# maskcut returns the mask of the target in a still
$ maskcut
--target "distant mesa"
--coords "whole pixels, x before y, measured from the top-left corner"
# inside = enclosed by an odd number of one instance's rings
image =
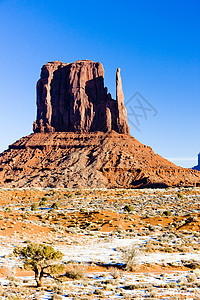
[[[102,64],[98,62],[93,62],[90,60],[84,60],[71,63],[63,63],[59,61],[47,63],[42,68],[41,77],[37,84],[37,119],[33,127],[34,132],[91,132],[98,131],[107,132],[113,130],[119,133],[128,134],[129,130],[127,122],[127,113],[124,104],[124,98],[120,73],[120,68],[117,69],[116,80],[116,100],[112,99],[111,95],[104,86],[104,70]]]
[[[9,146],[9,149],[0,154],[0,186],[8,188],[17,187],[84,188],[136,188],[182,186],[200,186],[200,171],[178,167],[157,154],[149,147],[142,144],[129,134],[129,127],[127,121],[127,113],[124,104],[124,97],[119,67],[116,74],[116,99],[113,99],[104,84],[104,70],[101,63],[88,60],[80,60],[73,63],[63,63],[59,61],[49,62],[42,67],[41,76],[37,84],[37,117],[33,127],[34,133],[24,137]]]
[[[198,155],[198,165],[193,167],[192,169],[200,171],[200,152]]]

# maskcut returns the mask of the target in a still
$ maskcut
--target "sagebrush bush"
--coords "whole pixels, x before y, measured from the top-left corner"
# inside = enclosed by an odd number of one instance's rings
[[[172,214],[173,213],[169,210],[165,211],[163,213],[164,216],[171,216]]]
[[[180,192],[177,194],[178,198],[182,199],[183,197],[183,196]]]
[[[40,206],[45,206],[46,204],[46,198],[44,197],[40,200],[39,205]]]
[[[129,204],[130,205],[125,205],[124,209],[123,207],[124,211],[129,212],[130,212],[134,211],[134,207],[133,206]]]
[[[53,209],[59,209],[60,205],[58,202],[54,202],[51,207]]]
[[[39,207],[37,203],[33,203],[31,206],[31,210],[33,211],[37,211],[39,208]]]
[[[83,267],[84,266],[80,266],[74,265],[65,273],[65,275],[67,278],[76,279],[81,279],[85,277],[85,271]]]
[[[11,212],[13,210],[9,207],[8,207],[4,210],[7,212]]]
[[[192,274],[188,274],[187,279],[187,280],[189,283],[194,282],[198,279],[197,278],[195,274],[193,272]]]
[[[51,300],[62,300],[62,296],[58,295],[59,294],[54,293],[52,296]]]
[[[64,292],[64,286],[60,283],[57,284],[57,285],[53,287],[53,291],[57,294],[62,295]]]

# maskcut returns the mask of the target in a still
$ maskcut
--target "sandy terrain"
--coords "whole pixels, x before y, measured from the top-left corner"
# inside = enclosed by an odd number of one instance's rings
[[[101,189],[95,190],[39,189],[0,189],[0,299],[135,299],[200,299],[200,213],[199,208],[200,188],[153,189],[133,190],[118,189],[112,190]],[[25,246],[31,242],[35,242],[48,244],[61,251],[64,255],[62,261],[65,269],[56,282],[51,278],[45,278],[43,288],[37,288],[33,272],[24,270],[21,262],[11,254],[16,246]],[[127,268],[127,258],[130,253],[134,253],[133,261],[130,268]]]

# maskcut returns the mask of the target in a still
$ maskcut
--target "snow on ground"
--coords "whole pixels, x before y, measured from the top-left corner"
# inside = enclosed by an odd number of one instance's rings
[[[66,247],[65,245],[59,246],[58,248],[64,255],[64,260],[67,261],[72,260],[78,262],[101,262],[105,264],[109,264],[118,263],[118,264],[123,263],[122,258],[122,253],[118,248],[129,248],[135,245],[140,245],[145,242],[151,237],[145,237],[140,236],[135,238],[129,239],[114,238],[110,238],[110,241],[96,241],[92,240],[88,242],[88,240],[85,245],[72,245]],[[137,263],[149,263],[156,264],[176,262],[181,262],[181,260],[187,261],[191,260],[200,261],[200,253],[167,253],[163,252],[151,253],[141,253],[137,257]]]
[[[89,290],[96,297],[93,299],[100,299],[94,293],[96,289],[101,290],[106,299],[125,299],[125,297],[137,297],[137,299],[144,299],[156,292],[156,299],[171,299],[175,294],[184,297],[181,299],[197,299],[200,294],[199,288],[188,287],[186,290],[181,290],[180,283],[187,282],[187,276],[194,273],[185,271],[179,271],[166,274],[142,273],[130,273],[122,272],[121,276],[113,282],[113,277],[111,273],[107,272],[94,272],[87,275],[87,281],[80,282],[76,280],[72,281],[70,280],[65,282],[65,289],[61,299],[75,299],[76,295],[87,295]],[[121,248],[128,248],[134,245],[142,245],[149,239],[155,238],[155,235],[149,236],[139,236],[132,238],[128,238],[114,237],[105,233],[100,236],[82,236],[77,243],[70,245],[66,244],[63,238],[57,239],[62,242],[55,243],[54,248],[60,250],[64,255],[64,262],[73,261],[80,263],[100,263],[114,265],[123,263]],[[146,253],[141,252],[136,258],[139,264],[147,263],[156,264],[175,262],[179,263],[182,260],[186,261],[193,260],[200,260],[200,253]],[[11,257],[15,244],[26,245],[19,240],[9,239],[0,236],[1,245],[0,246],[0,268],[7,267],[8,271],[13,269],[20,264],[15,258]],[[34,284],[34,278],[30,276],[26,276],[18,278],[23,284],[23,286]],[[38,291],[39,300],[47,300],[52,298],[53,292],[46,292],[41,295]],[[4,286],[8,286],[10,280],[0,277],[0,285]],[[196,278],[195,282],[200,285],[200,271],[196,273]],[[132,287],[140,285],[139,290]],[[104,282],[112,282],[106,285],[106,290]],[[168,288],[163,286],[169,284]],[[173,283],[176,286],[172,287]],[[73,236],[73,241],[75,241]]]
[[[89,275],[87,283],[75,281],[66,281],[65,284],[66,287],[61,299],[73,299],[78,295],[82,294],[87,296],[87,292],[91,291],[93,294],[96,289],[102,290],[102,292],[106,298],[104,299],[125,299],[125,296],[136,297],[139,299],[143,299],[150,295],[150,293],[156,292],[156,298],[171,299],[175,294],[180,295],[186,299],[193,299],[200,294],[198,290],[193,288],[187,288],[187,290],[182,290],[178,287],[179,283],[185,281],[190,273],[185,271],[186,272],[172,272],[168,274],[138,273],[123,273],[121,277],[117,279],[113,282],[113,276],[108,273],[100,273],[94,272]],[[150,238],[150,237],[137,236],[139,237],[129,239],[115,238],[107,236],[106,242],[102,239],[86,238],[85,245],[83,241],[81,245],[64,245],[64,243],[58,244],[55,247],[64,253],[64,261],[68,261],[73,260],[77,262],[101,262],[106,264],[123,263],[121,252],[118,248],[129,247],[136,244],[140,245]],[[174,253],[149,253],[145,254],[141,254],[137,257],[138,263],[147,263],[179,262],[181,260],[189,260],[191,259],[200,260],[199,253],[190,253],[186,254]],[[7,243],[5,239],[0,248],[0,264],[11,268],[17,265],[17,261],[13,260],[9,256],[12,252],[14,248],[11,243]],[[46,292],[42,295],[39,293],[41,300],[47,300],[52,298],[53,292]],[[167,284],[173,284],[177,285],[177,288],[171,287],[166,288],[152,289],[151,286],[158,287]],[[34,283],[33,277],[20,277],[21,281]],[[101,287],[106,281],[110,281],[111,290],[106,290]],[[4,278],[0,278],[0,284],[5,286],[9,284],[9,280]],[[140,289],[132,289],[131,286],[137,285],[141,285]],[[200,283],[200,277],[197,276],[195,281]],[[94,299],[99,299],[97,294]],[[146,284],[146,288],[141,287]],[[148,289],[148,284],[151,287]]]

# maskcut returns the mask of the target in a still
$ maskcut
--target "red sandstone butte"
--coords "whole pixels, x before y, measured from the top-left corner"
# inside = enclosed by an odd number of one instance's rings
[[[124,105],[124,99],[120,74],[118,68],[116,82],[116,100],[113,99],[104,86],[104,70],[102,64],[98,62],[93,62],[89,60],[83,60],[68,64],[59,61],[48,63],[42,67],[41,77],[37,84],[37,119],[34,125],[34,132],[88,132],[101,131],[106,132],[112,130],[121,133],[129,133],[129,128],[127,122],[127,116],[126,109]]]
[[[116,100],[112,98],[104,84],[104,71],[101,63],[84,60],[68,64],[58,61],[45,64],[42,68],[41,77],[37,84],[37,118],[33,125],[34,133],[21,139],[9,146],[9,149],[0,154],[0,186],[9,188],[14,187],[38,187],[83,188],[130,188],[184,186],[200,186],[200,171],[178,167],[155,153],[151,148],[142,144],[129,134],[129,130],[120,73],[120,69],[117,69],[116,80]]]

